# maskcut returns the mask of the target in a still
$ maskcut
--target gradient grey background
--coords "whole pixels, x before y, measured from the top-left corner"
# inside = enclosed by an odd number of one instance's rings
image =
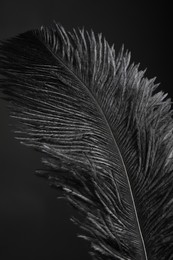
[[[64,260],[70,259],[79,260],[88,260],[92,258],[88,255],[89,245],[84,241],[76,237],[76,233],[80,233],[80,230],[69,221],[70,216],[75,212],[63,201],[56,199],[57,192],[50,188],[46,181],[35,176],[34,171],[41,166],[39,154],[21,145],[14,138],[10,124],[12,123],[5,102],[0,101],[0,218],[0,259],[5,260],[14,258],[28,260],[55,260],[53,259]],[[115,43],[115,49],[118,51],[123,43],[132,53],[132,61],[141,63],[141,69],[148,67],[146,75],[150,78],[157,75],[157,82],[161,82],[161,88],[172,96],[173,92],[171,83],[172,75],[170,62],[171,58],[171,39],[172,29],[170,23],[170,7],[165,4],[150,5],[145,2],[137,1],[70,1],[65,0],[59,1],[20,1],[0,0],[0,40],[31,29],[50,24],[54,20],[61,23],[65,28],[70,30],[74,27],[80,27],[84,26],[88,30],[92,28],[96,33],[102,32],[110,44]]]

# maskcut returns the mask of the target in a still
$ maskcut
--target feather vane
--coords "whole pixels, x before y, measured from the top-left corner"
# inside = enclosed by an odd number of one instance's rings
[[[41,151],[44,155],[43,162],[46,167],[43,171],[38,169],[37,174],[47,178],[53,187],[59,189],[61,193],[83,216],[81,220],[73,218],[74,222],[80,225],[85,233],[80,236],[91,242],[91,255],[98,260],[157,260],[173,260],[173,172],[172,153],[173,141],[172,132],[173,124],[172,119],[171,100],[162,92],[156,92],[158,85],[154,83],[155,79],[148,80],[144,75],[145,71],[139,71],[139,65],[130,64],[130,53],[122,48],[116,56],[114,50],[101,35],[96,35],[80,29],[69,33],[60,25],[55,23],[54,27],[48,28],[44,27],[24,33],[0,43],[0,87],[9,102],[13,117],[17,118],[20,123],[16,132],[21,143]]]

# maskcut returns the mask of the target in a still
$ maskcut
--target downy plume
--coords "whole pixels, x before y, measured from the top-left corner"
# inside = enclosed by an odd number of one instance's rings
[[[74,222],[80,225],[82,232],[81,237],[90,241],[91,245],[91,254],[95,260],[173,260],[173,164],[172,155],[173,143],[172,130],[173,126],[171,104],[171,100],[162,91],[158,91],[154,79],[150,80],[143,76],[145,72],[139,70],[139,65],[130,64],[130,53],[122,48],[117,55],[114,50],[101,35],[79,29],[68,32],[60,25],[55,23],[53,27],[49,28],[44,27],[24,33],[0,43],[0,88],[2,92],[1,97],[9,101],[12,116],[18,119],[19,125],[16,131],[17,137],[22,143],[43,153],[44,170],[38,170],[37,175],[46,177],[54,187],[61,191],[60,196],[66,198],[81,214],[81,220],[73,218]]]

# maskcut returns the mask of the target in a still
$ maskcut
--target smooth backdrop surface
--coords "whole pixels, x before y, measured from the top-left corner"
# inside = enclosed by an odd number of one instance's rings
[[[10,124],[12,123],[5,102],[0,100],[0,211],[0,259],[5,260],[9,259],[36,260],[72,260],[87,260],[91,259],[88,253],[89,245],[84,241],[76,237],[76,233],[80,233],[79,229],[71,223],[69,219],[74,212],[65,202],[56,199],[57,191],[50,189],[46,181],[39,178],[34,175],[34,170],[41,167],[39,154],[21,145],[14,138]],[[170,22],[170,6],[166,6],[165,2],[162,4],[151,5],[141,1],[69,1],[65,0],[47,1],[19,1],[1,0],[0,5],[0,40],[43,25],[49,25],[54,20],[61,23],[66,28],[70,30],[74,27],[84,27],[89,30],[92,28],[97,33],[102,32],[110,44],[115,43],[115,49],[118,51],[123,43],[132,53],[132,61],[141,63],[140,69],[148,68],[145,76],[150,78],[157,76],[157,82],[161,82],[161,88],[173,96],[172,83],[171,58],[172,60],[171,40],[172,28]]]

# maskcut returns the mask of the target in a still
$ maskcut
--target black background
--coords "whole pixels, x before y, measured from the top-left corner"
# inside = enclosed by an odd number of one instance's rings
[[[88,255],[89,245],[84,241],[76,237],[76,233],[80,233],[79,229],[71,223],[69,219],[74,212],[64,201],[55,199],[57,194],[55,190],[50,189],[46,181],[35,176],[34,171],[41,166],[39,154],[21,145],[14,138],[10,124],[12,123],[5,102],[0,101],[0,198],[0,259],[4,260],[13,258],[29,260],[49,259],[50,260],[56,259],[61,260],[71,259],[78,260],[88,260],[92,258]],[[132,61],[141,64],[140,68],[143,69],[147,68],[146,76],[150,78],[157,76],[157,82],[161,82],[160,88],[169,93],[170,97],[173,95],[172,84],[171,44],[172,28],[170,22],[170,11],[171,7],[166,5],[166,0],[162,4],[157,1],[155,5],[139,1],[69,1],[65,0],[59,1],[19,1],[1,0],[0,5],[0,40],[25,31],[45,25],[49,25],[54,20],[61,23],[65,28],[70,30],[74,27],[84,27],[89,30],[92,28],[96,33],[102,32],[110,44],[115,43],[115,50],[119,50],[122,44],[132,52]]]

